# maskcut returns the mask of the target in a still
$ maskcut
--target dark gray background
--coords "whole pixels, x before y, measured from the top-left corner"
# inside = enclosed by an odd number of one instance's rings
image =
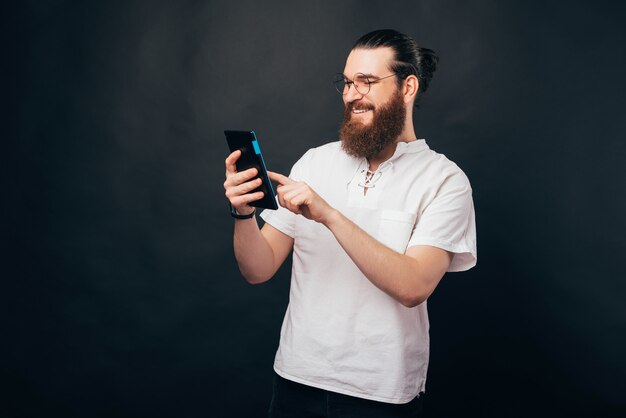
[[[285,173],[306,149],[336,139],[343,106],[329,80],[342,68],[352,43],[366,31],[390,27],[406,32],[441,55],[440,66],[415,118],[418,136],[459,164],[472,181],[477,214],[479,265],[469,272],[447,275],[430,300],[432,351],[425,405],[430,417],[623,416],[626,412],[626,323],[624,254],[625,172],[624,9],[609,2],[474,2],[448,1],[374,2],[131,1],[117,2],[28,1],[4,11],[3,38],[7,110],[3,210],[3,380],[2,417],[180,417],[264,416],[271,393],[272,364],[289,285],[289,264],[268,284],[249,287],[239,274],[231,249],[232,223],[223,194],[224,129],[255,129],[270,168]]]

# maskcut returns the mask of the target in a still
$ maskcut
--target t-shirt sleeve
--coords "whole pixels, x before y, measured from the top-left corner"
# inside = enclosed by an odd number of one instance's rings
[[[408,246],[425,245],[435,246],[454,253],[448,271],[451,272],[468,270],[476,264],[477,257],[475,217],[471,186],[466,176],[460,171],[448,177],[443,182],[435,196],[420,215],[413,230]]]
[[[292,238],[295,238],[295,226],[297,215],[279,205],[278,210],[265,209],[259,216],[267,223]],[[313,150],[309,150],[296,162],[292,168],[288,177],[294,180],[301,181],[306,181],[306,169],[307,163],[310,159]]]

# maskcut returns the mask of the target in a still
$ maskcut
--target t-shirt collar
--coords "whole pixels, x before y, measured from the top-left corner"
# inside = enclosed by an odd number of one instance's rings
[[[405,142],[398,142],[394,153],[388,161],[396,159],[403,154],[408,153],[415,153],[423,150],[428,148],[425,139],[418,139],[413,141]]]

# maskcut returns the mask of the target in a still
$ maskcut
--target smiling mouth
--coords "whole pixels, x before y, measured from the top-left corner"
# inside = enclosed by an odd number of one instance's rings
[[[352,112],[354,114],[362,114],[370,111],[372,109],[353,109]]]

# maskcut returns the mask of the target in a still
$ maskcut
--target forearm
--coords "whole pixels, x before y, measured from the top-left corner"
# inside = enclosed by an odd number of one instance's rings
[[[451,254],[443,249],[427,246],[418,246],[411,248],[404,254],[399,254],[377,241],[331,206],[306,183],[292,180],[280,174],[270,172],[270,178],[280,183],[277,189],[280,204],[292,212],[324,225],[331,231],[341,246],[365,276],[376,286],[399,302],[408,307],[416,306],[428,298],[447,269],[451,259]]]
[[[422,271],[419,261],[406,255],[398,253],[379,242],[335,209],[324,223],[333,234],[342,247],[365,276],[377,287],[404,305],[410,307],[418,305],[428,297],[438,282],[440,278],[428,271]]]
[[[273,250],[262,234],[256,220],[256,216],[249,219],[236,220],[234,230],[233,243],[235,256],[242,274],[247,281],[252,284],[262,283],[270,279],[276,271],[275,264],[275,258]]]

